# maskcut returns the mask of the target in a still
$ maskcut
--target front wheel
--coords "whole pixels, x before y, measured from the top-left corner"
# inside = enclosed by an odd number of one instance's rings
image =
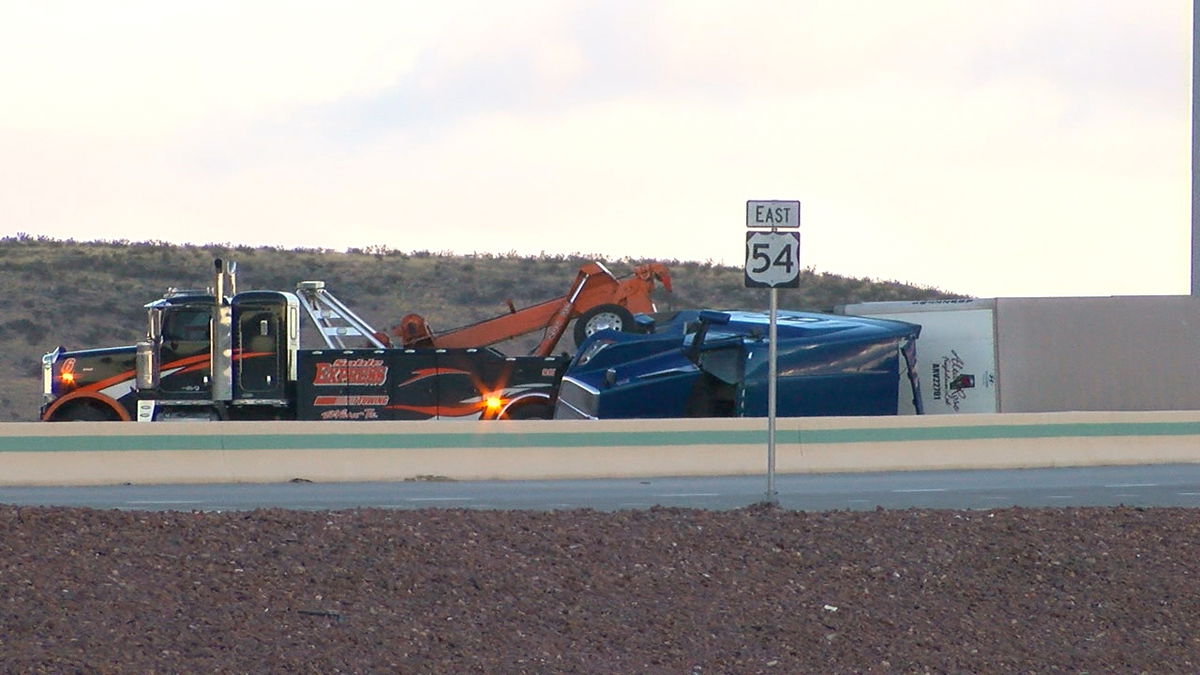
[[[100,405],[87,403],[78,403],[64,410],[58,411],[50,421],[77,422],[108,421],[116,421],[120,419],[115,412]]]
[[[632,313],[623,306],[612,304],[604,304],[592,308],[585,312],[576,320],[574,328],[574,339],[577,349],[591,335],[601,330],[610,329],[629,333],[634,327],[634,318]]]

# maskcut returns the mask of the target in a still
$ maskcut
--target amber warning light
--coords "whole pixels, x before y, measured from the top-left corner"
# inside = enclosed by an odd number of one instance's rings
[[[489,413],[497,413],[503,405],[503,399],[498,395],[493,394],[485,397],[485,402],[486,408]]]

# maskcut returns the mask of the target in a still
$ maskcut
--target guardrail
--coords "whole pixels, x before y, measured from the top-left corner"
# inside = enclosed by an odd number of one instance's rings
[[[0,485],[94,485],[128,483],[276,482],[297,479],[316,481],[398,481],[428,478],[459,480],[578,478],[761,474],[766,472],[766,419],[732,419],[462,422],[385,422],[59,423],[14,423],[0,425]],[[1032,467],[1200,462],[1200,411],[1100,412],[898,417],[788,418],[777,420],[776,472],[793,473]]]

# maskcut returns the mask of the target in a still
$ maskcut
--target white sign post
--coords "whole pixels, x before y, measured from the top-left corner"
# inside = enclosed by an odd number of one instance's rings
[[[800,201],[749,200],[746,206],[746,252],[745,287],[770,287],[768,419],[767,503],[777,503],[777,493],[774,486],[776,430],[777,368],[777,289],[781,287],[799,287],[799,233]],[[778,232],[779,228],[788,228],[795,231]]]

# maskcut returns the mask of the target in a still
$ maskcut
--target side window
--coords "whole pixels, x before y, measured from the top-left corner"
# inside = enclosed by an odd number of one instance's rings
[[[279,319],[273,312],[263,311],[244,316],[241,321],[240,327],[243,350],[254,352],[273,352],[277,350],[279,337]]]
[[[164,317],[163,332],[164,340],[174,342],[205,342],[209,341],[210,319],[209,311],[198,309],[182,309],[168,314]]]
[[[209,341],[211,311],[208,307],[184,306],[167,308],[163,315],[162,333],[163,341],[161,353],[162,366],[164,374],[160,381],[161,392],[184,398],[204,398],[211,394],[211,368],[207,357],[211,348]]]

